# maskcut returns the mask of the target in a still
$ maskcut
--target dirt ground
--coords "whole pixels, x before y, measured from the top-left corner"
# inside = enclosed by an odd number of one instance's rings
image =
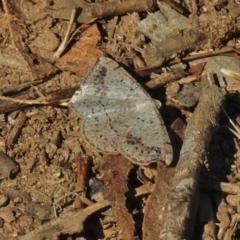
[[[217,64],[220,74],[220,68],[231,69],[231,78],[235,80],[224,87],[226,102],[222,105],[237,127],[239,121],[240,103],[238,82],[240,78],[239,39],[239,21],[240,5],[235,1],[197,1],[197,13],[189,1],[177,1],[175,5],[170,1],[162,1],[152,9],[144,5],[146,1],[138,1],[141,10],[121,8],[104,13],[104,1],[96,1],[94,6],[103,10],[96,16],[86,11],[78,14],[72,24],[70,41],[58,59],[54,56],[67,31],[70,17],[74,6],[85,9],[87,3],[83,1],[76,2],[62,1],[33,0],[11,1],[2,0],[0,6],[0,59],[1,95],[9,98],[0,100],[0,160],[1,164],[0,177],[0,239],[146,239],[159,239],[164,217],[162,211],[176,167],[184,137],[184,132],[196,107],[203,89],[202,82],[204,71],[212,72]],[[106,56],[120,63],[148,92],[152,97],[162,102],[161,113],[169,133],[175,153],[173,162],[168,168],[162,163],[139,166],[128,161],[121,155],[106,155],[95,151],[82,138],[80,116],[74,109],[60,105],[69,101],[95,63],[98,57]],[[216,118],[217,124],[206,141],[207,149],[202,161],[201,172],[197,178],[199,193],[194,202],[194,219],[189,227],[193,235],[192,239],[240,239],[238,224],[239,214],[239,131],[239,127],[233,128],[223,111]],[[166,29],[173,29],[172,33],[157,29],[159,16],[150,15],[159,11],[160,7],[167,17]],[[186,32],[176,33],[176,12],[185,18],[177,20],[186,28]],[[205,59],[214,56],[221,57],[213,63]],[[171,5],[173,13],[168,9],[167,5]],[[141,22],[148,17],[150,22]],[[11,99],[21,99],[17,103]],[[197,18],[199,26],[195,27]],[[222,54],[229,58],[223,59]],[[163,34],[169,35],[164,39]]]

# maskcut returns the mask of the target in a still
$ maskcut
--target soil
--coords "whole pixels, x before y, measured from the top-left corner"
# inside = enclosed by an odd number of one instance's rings
[[[200,77],[204,67],[200,66],[190,74],[191,65],[186,61],[177,64],[170,70],[171,63],[187,56],[189,52],[204,50],[208,52],[209,48],[217,50],[227,47],[237,47],[238,38],[237,25],[234,33],[219,31],[212,44],[201,42],[198,47],[191,43],[191,49],[186,50],[184,43],[179,49],[173,48],[176,53],[158,53],[163,47],[157,49],[157,44],[142,32],[138,23],[148,15],[147,11],[100,18],[74,22],[71,32],[74,35],[59,59],[53,57],[66,32],[73,6],[63,1],[55,4],[56,9],[61,2],[65,7],[62,13],[68,18],[56,16],[60,10],[55,12],[47,8],[49,0],[13,1],[2,1],[0,19],[0,57],[1,95],[24,100],[37,100],[40,104],[14,103],[10,101],[1,100],[0,105],[0,160],[1,164],[0,177],[0,239],[155,239],[149,232],[154,231],[158,234],[159,219],[155,214],[160,215],[163,200],[167,194],[177,161],[168,168],[161,163],[143,167],[133,165],[121,156],[106,156],[91,149],[80,134],[81,119],[77,112],[68,107],[60,106],[61,102],[67,102],[80,86],[84,78],[99,57],[108,56],[119,62],[146,88],[153,98],[160,99],[163,105],[160,111],[169,130],[173,135],[173,143],[178,156],[180,151],[186,126],[197,103],[201,90]],[[226,234],[234,239],[239,239],[237,223],[235,228],[231,228],[230,224],[238,213],[238,190],[230,194],[228,190],[217,189],[213,186],[209,189],[209,183],[224,183],[239,184],[239,132],[236,138],[229,130],[229,121],[223,113],[219,119],[219,126],[215,128],[209,145],[208,160],[202,169],[200,178],[202,183],[199,210],[194,225],[194,239],[218,239],[227,239]],[[195,77],[189,84],[186,76],[178,77],[185,80],[176,84],[174,77],[155,89],[146,87],[146,82],[150,80],[149,68],[154,69],[158,65],[156,73],[160,70],[164,73],[169,70],[174,76],[183,72]],[[238,88],[228,92],[225,109],[236,124],[239,117],[239,101]],[[223,11],[232,1],[215,1],[215,7],[203,3],[209,1],[199,1],[198,9],[201,16],[202,26],[206,27],[207,17],[203,18],[204,9],[208,7],[209,15],[218,8]],[[158,196],[148,198],[155,189],[160,189]],[[210,224],[214,225],[209,232],[203,229]],[[228,39],[221,41],[224,35],[228,35]],[[203,216],[207,211],[211,216]],[[41,104],[43,100],[49,104]],[[160,179],[156,186],[155,180]],[[233,55],[237,57],[237,50]]]

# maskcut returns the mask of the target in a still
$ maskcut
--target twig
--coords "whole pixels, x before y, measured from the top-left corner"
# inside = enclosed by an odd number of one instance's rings
[[[209,51],[205,53],[200,53],[185,57],[180,60],[187,61],[192,61],[203,58],[215,56],[223,54],[231,53],[235,52],[238,53],[239,48],[227,47],[225,48],[221,48],[223,49],[213,51]],[[175,62],[174,61],[170,63],[172,64],[171,65]]]
[[[19,92],[20,91],[30,87],[30,86],[34,86],[42,83],[48,80],[45,79],[39,79],[41,80],[29,81],[19,84],[15,85],[11,85],[11,86],[7,88],[2,90],[2,93],[5,95]]]
[[[14,126],[13,128],[7,136],[6,142],[6,146],[9,148],[11,148],[11,147],[16,141],[26,120],[27,117],[25,113],[21,113],[18,117],[17,121],[16,121]]]
[[[144,49],[139,47],[132,44],[126,43],[122,41],[118,40],[117,39],[117,43],[125,47],[127,47],[131,48],[140,53],[144,53],[145,51]],[[109,41],[107,42],[112,42],[114,45],[115,41],[114,39],[110,39],[109,37],[104,38]]]
[[[233,127],[234,129],[229,128],[230,131],[239,139],[240,139],[240,129],[232,120],[229,116],[224,108],[223,107],[223,111],[226,116],[228,119],[230,123]]]
[[[171,62],[168,64],[172,66],[173,65],[178,64],[183,61],[189,62],[187,61],[192,61],[205,58],[219,55],[224,54],[236,52],[237,54],[239,50],[239,46],[235,47],[237,48],[230,47],[226,47],[219,50],[204,52],[206,53],[199,53],[189,56],[184,57],[180,59],[171,61]],[[162,64],[160,66],[156,66],[152,67],[151,65],[149,68],[149,66],[142,68],[135,69],[134,71],[143,76],[149,75],[153,72],[158,73],[156,72],[161,72]]]
[[[123,1],[115,0],[117,1],[98,3],[88,4],[84,10],[84,13],[89,17],[94,18],[110,16],[114,16],[128,13],[144,11],[151,11],[154,7],[154,1],[152,0],[139,0]]]
[[[198,195],[199,175],[202,165],[202,163],[205,159],[209,142],[214,125],[216,125],[218,117],[224,97],[224,94],[220,91],[216,85],[207,86],[203,88],[198,104],[186,129],[184,141],[179,160],[170,190],[165,199],[163,218],[163,227],[160,235],[160,239],[190,239],[191,234],[192,234],[194,218],[196,213]]]
[[[65,102],[62,102],[62,103],[58,101],[54,100],[41,99],[41,98],[35,100],[31,100],[19,99],[3,96],[0,96],[0,100],[10,101],[18,103],[26,104],[31,105],[48,105],[55,104],[61,106],[67,106],[69,105]]]
[[[114,41],[113,40],[113,38],[116,28],[119,17],[117,16],[116,15],[113,19],[111,28],[109,32],[108,33],[108,42]]]
[[[211,51],[209,51],[204,53],[200,53],[194,54],[193,55],[184,57],[178,60],[174,60],[169,63],[171,65],[177,64],[182,61],[187,61],[185,62],[192,61],[199,59],[204,59],[204,58],[216,56],[224,54],[236,52],[236,49],[231,47],[227,47],[219,50]]]
[[[66,33],[64,38],[62,42],[55,53],[54,54],[53,56],[56,58],[59,58],[63,52],[66,48],[69,42],[70,36],[70,32],[72,28],[76,14],[76,9],[75,7],[72,11],[70,19]]]
[[[76,163],[77,176],[77,180],[78,188],[82,189],[83,188],[87,187],[87,176],[90,162],[89,161],[89,157],[80,152],[76,155],[75,159]]]
[[[18,110],[26,106],[27,105],[48,105],[63,106],[67,106],[66,102],[64,103],[63,101],[68,101],[79,87],[78,86],[70,88],[53,91],[50,91],[43,93],[47,96],[44,98],[37,98],[37,96],[33,93],[29,91],[27,91],[21,92],[11,97],[1,96],[0,94],[0,100],[4,100],[0,102],[0,114],[3,114]]]
[[[231,77],[237,80],[240,80],[240,73],[239,72],[235,72],[228,69],[223,68],[219,70],[225,75],[229,77]]]
[[[146,82],[145,85],[146,86],[151,89],[157,88],[161,86],[163,86],[167,84],[180,79],[185,77],[190,74],[182,70],[178,70],[180,71],[170,72],[163,73],[157,77]]]

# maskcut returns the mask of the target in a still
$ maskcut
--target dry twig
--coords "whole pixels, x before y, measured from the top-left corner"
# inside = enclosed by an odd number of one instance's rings
[[[84,11],[87,16],[93,18],[103,17],[110,16],[114,16],[128,13],[144,11],[150,11],[153,9],[154,5],[154,1],[152,0],[144,0],[138,1],[140,0],[124,1],[120,1],[116,0],[118,1],[108,2],[98,3],[88,4]]]
[[[11,130],[7,136],[6,141],[6,145],[8,148],[12,148],[11,147],[16,141],[21,131],[23,126],[25,123],[27,117],[25,113],[21,113],[18,117],[17,121],[16,121],[14,126]]]
[[[185,140],[180,155],[180,159],[176,169],[175,175],[172,182],[170,190],[166,196],[163,215],[163,227],[160,235],[160,239],[190,239],[193,230],[192,226],[198,204],[197,205],[198,187],[198,180],[203,161],[205,160],[208,144],[210,140],[213,127],[217,124],[217,120],[223,100],[223,94],[215,84],[211,86],[206,86],[203,90],[199,102],[185,131]]]
[[[74,21],[74,19],[76,14],[76,10],[75,7],[72,11],[70,19],[66,33],[64,38],[62,42],[55,53],[54,52],[54,57],[57,58],[59,58],[63,52],[66,48],[68,43],[69,43],[70,36],[70,32],[72,28]]]

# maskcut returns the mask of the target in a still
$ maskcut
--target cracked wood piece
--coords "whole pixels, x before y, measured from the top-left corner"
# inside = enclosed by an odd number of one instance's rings
[[[27,117],[25,113],[21,113],[18,118],[13,128],[7,136],[6,143],[7,148],[11,148],[12,146],[16,141],[25,122]]]
[[[123,156],[119,155],[104,155],[102,161],[104,162],[101,168],[101,174],[103,174],[102,179],[104,183],[103,192],[103,197],[109,201],[111,205],[113,213],[117,220],[117,225],[119,226],[122,238],[127,240],[134,239],[135,228],[133,219],[126,206],[126,198],[125,194],[129,191],[128,184],[128,176],[130,171],[134,166],[128,162]]]
[[[161,230],[160,237],[161,240],[170,239],[190,239],[191,234],[192,234],[194,218],[196,213],[199,185],[198,179],[202,164],[206,157],[208,144],[210,140],[212,131],[217,122],[218,117],[224,98],[224,94],[220,91],[216,85],[211,85],[203,88],[198,104],[186,129],[184,141],[176,171],[169,191],[165,198],[163,217],[163,226]]]
[[[75,159],[76,163],[77,177],[77,184],[79,189],[83,189],[87,187],[87,178],[89,167],[90,162],[89,161],[89,157],[86,155],[80,152],[76,155]]]
[[[159,162],[157,168],[157,172],[156,183],[152,193],[147,200],[146,205],[144,210],[143,229],[143,239],[146,240],[158,239],[159,235],[161,229],[158,227],[163,224],[161,220],[158,209],[162,209],[164,203],[163,200],[165,195],[166,195],[169,188],[170,183],[174,175],[174,168],[166,168],[163,163]]]

